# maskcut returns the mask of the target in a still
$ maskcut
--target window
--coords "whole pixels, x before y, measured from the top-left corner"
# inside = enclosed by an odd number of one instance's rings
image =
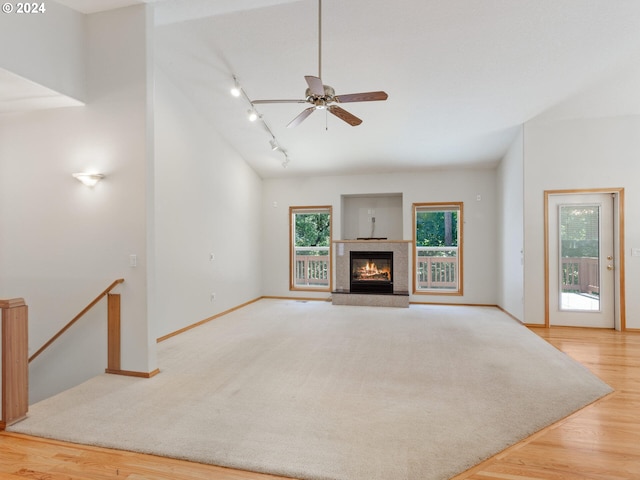
[[[317,207],[290,207],[290,290],[306,290],[331,291],[331,228],[332,206],[319,206]]]
[[[463,205],[461,201],[450,203],[419,203],[413,204],[414,221],[414,294],[449,294],[462,295],[462,223]]]

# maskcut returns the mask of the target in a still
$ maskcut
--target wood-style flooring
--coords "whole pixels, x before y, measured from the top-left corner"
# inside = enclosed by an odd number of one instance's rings
[[[591,329],[561,328],[542,329],[534,328],[533,331],[587,367],[615,389],[614,393],[538,433],[455,478],[455,480],[575,480],[582,479],[607,480],[640,479],[640,334]],[[146,455],[71,444],[8,433],[0,431],[0,479],[81,480],[121,479],[128,480],[274,480],[283,478]]]

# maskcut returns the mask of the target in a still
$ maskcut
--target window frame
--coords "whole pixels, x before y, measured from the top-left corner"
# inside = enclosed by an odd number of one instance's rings
[[[436,295],[459,296],[463,296],[463,264],[463,244],[464,206],[463,202],[420,202],[412,204],[413,242],[413,271],[412,280],[413,294],[418,295]],[[458,212],[457,225],[458,240],[457,251],[457,285],[455,289],[419,289],[418,280],[418,250],[417,227],[417,214],[421,211],[425,210],[436,211],[445,211],[449,210]]]
[[[333,207],[330,205],[321,205],[317,206],[289,206],[289,291],[330,292],[333,290],[333,277],[332,270],[333,258],[332,251],[333,241],[332,237],[333,233]],[[296,267],[295,250],[295,219],[294,215],[301,213],[329,213],[329,243],[328,248],[327,275],[327,286],[313,286],[309,285],[303,286],[296,285],[296,280],[295,271]]]

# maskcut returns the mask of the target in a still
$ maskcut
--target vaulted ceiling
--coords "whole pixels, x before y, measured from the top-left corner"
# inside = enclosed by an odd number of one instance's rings
[[[318,75],[318,0],[159,0],[154,2],[156,13],[156,51],[158,71],[191,98],[208,122],[264,177],[414,171],[423,169],[497,165],[524,122],[603,80],[633,62],[640,62],[640,3],[636,0],[469,0],[323,0],[322,5],[322,80],[341,94],[384,89],[389,95],[388,101],[345,104],[341,106],[364,121],[356,128],[319,109],[294,129],[285,127],[307,104],[257,104],[258,111],[290,161],[283,169],[284,154],[268,146],[271,135],[260,122],[252,124],[245,119],[249,103],[228,95],[235,74],[250,99],[304,99],[306,86],[304,75]],[[58,0],[85,13],[143,2],[127,0]],[[627,95],[639,95],[631,84]]]

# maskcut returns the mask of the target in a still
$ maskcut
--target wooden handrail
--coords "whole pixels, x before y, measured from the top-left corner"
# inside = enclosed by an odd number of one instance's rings
[[[56,340],[75,323],[96,304],[105,296],[118,285],[124,282],[124,279],[117,279],[106,289],[101,293],[78,314],[64,327],[59,331],[36,352],[29,358],[29,362],[33,361],[37,357]]]

